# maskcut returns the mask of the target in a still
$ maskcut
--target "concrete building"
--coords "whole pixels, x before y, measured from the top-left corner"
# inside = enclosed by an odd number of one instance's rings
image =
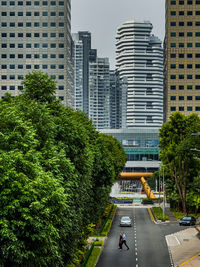
[[[163,122],[163,50],[161,46],[161,42],[158,38],[151,34],[152,28],[152,24],[149,22],[142,22],[128,21],[117,29],[116,44],[116,66],[121,78],[127,77],[128,86],[127,91],[127,101],[126,124],[128,128],[135,127],[160,127]]]
[[[110,83],[109,66],[109,62],[108,58],[98,58],[97,56],[96,62],[90,62],[89,65],[89,118],[92,119],[94,125],[96,129],[109,129],[110,127]]]
[[[118,71],[110,70],[110,127],[111,129],[115,129],[126,128],[126,116],[127,96],[127,81],[126,77],[120,79]]]
[[[200,115],[200,0],[166,0],[166,30],[164,46],[165,55],[164,58],[164,74],[165,78],[164,89],[164,120],[167,121],[172,112],[179,111],[188,116],[192,111]]]
[[[57,96],[65,105],[74,106],[74,88],[73,45],[71,34],[71,0],[56,0],[52,1],[1,1],[0,32],[1,35],[0,44],[0,93],[1,98],[7,92],[11,93],[13,96],[18,95],[21,88],[21,77],[34,70],[40,70],[48,74],[56,80],[57,86]]]

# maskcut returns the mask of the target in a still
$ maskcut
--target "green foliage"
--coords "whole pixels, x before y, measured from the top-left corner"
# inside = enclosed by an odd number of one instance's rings
[[[97,240],[99,241],[94,241],[94,245],[97,246],[103,246],[104,243],[103,240]]]
[[[101,252],[101,248],[96,246],[93,248],[93,249],[88,261],[86,265],[86,267],[94,267],[96,264],[98,258]]]
[[[117,152],[122,158],[123,150],[115,139],[108,138],[96,131],[92,124],[84,114],[65,107],[54,98],[55,88],[55,82],[46,75],[39,72],[33,72],[25,77],[23,82],[24,88],[22,95],[12,98],[8,94],[0,103],[0,226],[0,266],[68,266],[77,264],[85,249],[86,245],[85,241],[93,229],[96,221],[103,216],[112,184],[118,176],[125,163],[125,159],[117,158]]]
[[[193,151],[190,150],[197,145],[196,141],[191,134],[200,131],[200,119],[197,114],[192,114],[188,116],[185,116],[179,112],[175,112],[170,116],[170,120],[168,122],[164,123],[160,130],[160,157],[164,165],[165,172],[166,176],[166,188],[170,198],[174,200],[181,201],[183,211],[187,214],[188,207],[187,198],[186,200],[187,191],[191,189],[190,186],[193,182],[193,177],[197,176],[197,169],[198,163],[197,159],[193,155]]]
[[[163,211],[161,207],[152,207],[153,212],[157,219],[157,220],[161,220],[164,221],[169,219],[169,217],[165,214],[164,218],[163,215]]]
[[[143,198],[142,200],[142,204],[153,204],[153,200],[148,198]]]

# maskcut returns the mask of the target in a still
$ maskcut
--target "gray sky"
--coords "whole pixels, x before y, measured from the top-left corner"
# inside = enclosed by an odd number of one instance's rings
[[[164,37],[165,23],[165,0],[71,0],[72,4],[72,32],[85,31],[90,31],[92,35],[92,48],[97,49],[98,57],[108,57],[110,61],[111,68],[115,69],[115,38],[116,32],[118,27],[126,21],[132,20],[141,21],[150,21],[153,25],[153,31],[152,33],[159,37],[163,41]]]

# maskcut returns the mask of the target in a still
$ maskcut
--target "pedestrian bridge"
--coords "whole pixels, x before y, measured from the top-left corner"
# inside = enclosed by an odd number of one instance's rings
[[[141,183],[146,194],[148,198],[155,199],[155,196],[147,182],[146,179],[153,176],[153,173],[130,173],[122,172],[120,176],[120,180],[140,180]]]

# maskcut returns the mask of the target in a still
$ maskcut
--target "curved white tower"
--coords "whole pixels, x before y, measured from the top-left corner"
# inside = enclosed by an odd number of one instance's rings
[[[134,127],[144,127],[142,126],[160,127],[163,122],[163,50],[161,46],[161,41],[153,35],[150,34],[153,27],[150,22],[140,22],[128,21],[118,28],[116,39],[116,67],[120,74],[120,78],[127,77],[128,82],[127,95],[127,111],[126,120],[127,128]]]

